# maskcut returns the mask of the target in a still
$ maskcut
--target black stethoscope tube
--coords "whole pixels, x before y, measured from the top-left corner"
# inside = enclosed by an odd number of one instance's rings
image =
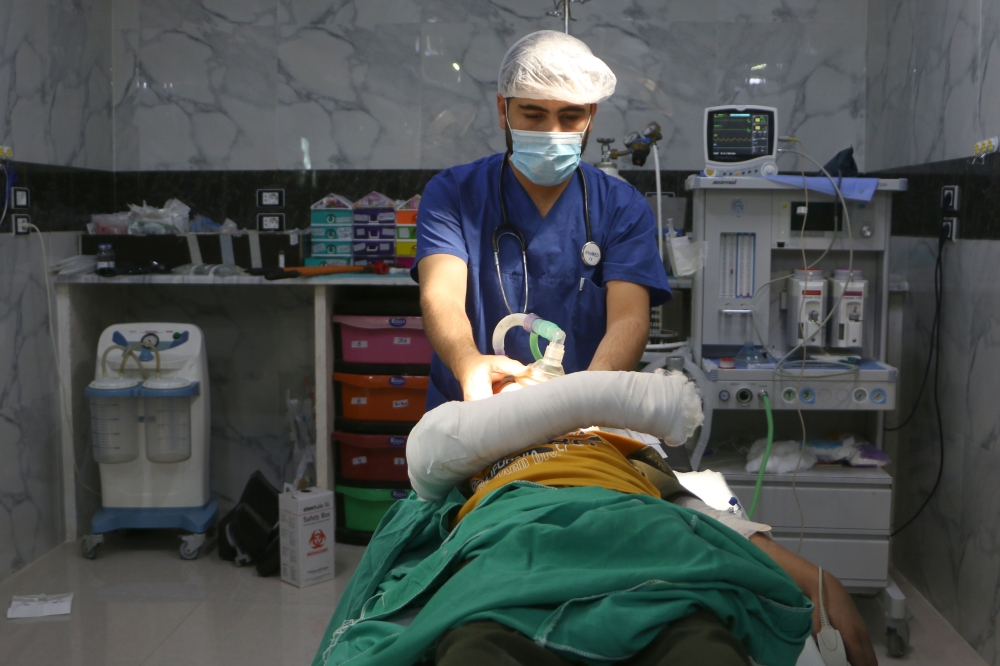
[[[505,200],[504,177],[509,156],[507,153],[503,158],[501,166],[498,187],[502,217],[502,223],[494,229],[492,236],[492,249],[502,296],[509,313],[513,313],[506,295],[502,280],[499,262],[499,239],[506,235],[511,235],[517,240],[521,248],[522,260],[525,283],[525,303],[523,312],[527,313],[528,297],[528,280],[526,250],[526,243],[523,233],[516,227],[509,223]],[[593,266],[600,261],[600,249],[593,240],[589,212],[589,199],[586,179],[581,168],[577,167],[576,171],[579,176],[583,193],[584,220],[587,240],[581,251],[581,255],[586,265]],[[588,258],[588,250],[591,246],[596,250],[596,259],[591,264]]]

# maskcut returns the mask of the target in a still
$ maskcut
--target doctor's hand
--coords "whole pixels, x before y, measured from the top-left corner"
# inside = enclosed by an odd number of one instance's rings
[[[465,401],[479,400],[493,395],[492,383],[502,379],[507,376],[519,376],[525,374],[528,370],[522,363],[504,356],[474,354],[466,357],[456,364],[455,374],[463,389],[463,397]]]

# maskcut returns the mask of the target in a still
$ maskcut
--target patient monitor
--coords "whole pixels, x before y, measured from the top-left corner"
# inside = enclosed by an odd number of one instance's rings
[[[705,171],[706,176],[728,176],[747,177],[778,174],[776,163],[778,130],[777,108],[771,107],[731,106],[706,107],[704,127]]]

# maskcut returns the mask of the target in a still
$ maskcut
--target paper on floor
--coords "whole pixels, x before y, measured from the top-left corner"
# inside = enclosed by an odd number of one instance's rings
[[[72,607],[73,593],[46,595],[45,594],[37,595],[13,596],[10,608],[7,613],[7,618],[27,618],[69,614]]]

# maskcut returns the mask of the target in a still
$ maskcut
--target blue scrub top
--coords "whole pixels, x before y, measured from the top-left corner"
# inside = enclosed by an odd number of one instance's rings
[[[553,322],[567,333],[564,369],[568,374],[588,368],[606,331],[606,282],[615,279],[648,286],[652,306],[662,304],[672,297],[657,245],[655,217],[643,196],[631,184],[608,175],[585,162],[580,165],[587,180],[592,237],[602,250],[602,259],[595,268],[584,265],[580,252],[586,241],[582,187],[576,173],[544,219],[510,167],[506,170],[504,186],[509,222],[523,232],[527,245],[529,300],[527,311]],[[425,186],[417,217],[417,257],[411,276],[418,281],[419,260],[431,254],[455,255],[469,264],[466,309],[477,347],[482,354],[493,354],[492,335],[497,323],[508,313],[499,287],[491,244],[493,231],[502,224],[498,182],[503,153],[441,171]],[[515,237],[506,234],[500,240],[500,265],[507,297],[513,312],[524,311],[524,284],[521,250]],[[433,355],[427,410],[448,401],[464,399],[460,384],[437,354]],[[534,360],[529,347],[529,334],[520,328],[507,332],[505,354],[527,365]]]

